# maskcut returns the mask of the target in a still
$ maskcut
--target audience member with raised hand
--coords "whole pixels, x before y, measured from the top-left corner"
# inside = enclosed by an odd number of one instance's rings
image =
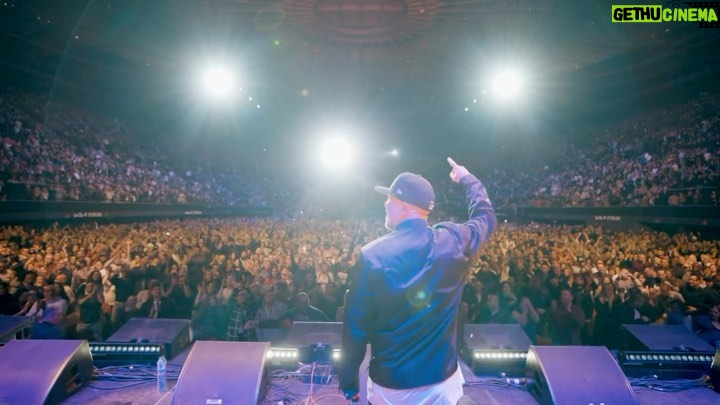
[[[85,288],[81,297],[77,300],[79,311],[79,320],[77,324],[76,333],[78,337],[84,338],[92,341],[94,340],[99,341],[103,340],[102,304],[105,302],[104,295],[100,286],[94,283],[88,283]]]
[[[44,299],[40,300],[38,306],[40,310],[39,314],[36,318],[32,333],[33,338],[40,339],[60,339],[64,337],[65,333],[64,323],[67,310],[67,302],[58,296],[59,288],[56,284],[50,284],[43,288]]]

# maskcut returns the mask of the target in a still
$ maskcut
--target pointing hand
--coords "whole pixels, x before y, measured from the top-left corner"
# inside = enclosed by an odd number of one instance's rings
[[[450,173],[450,177],[454,183],[459,183],[462,178],[470,174],[468,170],[463,166],[457,164],[452,158],[448,157],[447,160],[450,165],[452,169]]]

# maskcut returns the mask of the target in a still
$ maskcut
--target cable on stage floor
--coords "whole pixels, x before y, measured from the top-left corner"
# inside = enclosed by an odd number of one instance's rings
[[[340,399],[345,400],[344,396],[339,394],[335,376],[334,364],[325,362],[315,362],[307,364],[300,363],[298,369],[293,371],[283,370],[275,370],[271,375],[271,390],[277,393],[263,401],[264,405],[274,405],[281,401],[287,405],[292,404],[315,405],[320,404],[319,400],[335,397]],[[307,392],[298,392],[292,388],[297,387],[297,383],[305,384],[308,388]]]
[[[91,384],[88,385],[88,387],[98,390],[109,391],[120,390],[124,389],[138,386],[153,382],[154,381],[142,381],[134,383],[109,387],[103,387]]]
[[[637,378],[629,378],[628,380],[634,389],[648,389],[663,392],[678,392],[696,388],[710,388],[709,376],[704,376],[698,379],[680,380],[660,380],[656,377],[652,376]]]
[[[510,378],[495,378],[493,379],[481,379],[468,381],[463,385],[466,387],[492,388],[509,389],[515,389],[525,391],[527,391],[527,385],[525,379]]]
[[[106,386],[102,386],[95,384],[88,384],[91,388],[108,391],[124,389],[156,381],[156,367],[147,365],[125,365],[121,366],[111,366],[93,369],[93,382],[118,383],[123,383],[118,385]],[[167,370],[167,380],[178,380],[180,372],[180,366],[170,366]]]

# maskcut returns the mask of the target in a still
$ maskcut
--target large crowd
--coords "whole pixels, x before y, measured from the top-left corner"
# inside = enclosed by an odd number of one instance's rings
[[[197,162],[190,156],[180,157],[170,151],[172,145],[153,144],[152,137],[142,137],[118,120],[100,117],[68,106],[52,104],[50,109],[38,96],[12,93],[0,95],[0,200],[77,201],[174,203],[197,203],[251,207],[270,206],[286,208],[292,190],[292,182],[261,169],[242,166],[237,162]],[[527,206],[558,207],[599,206],[718,205],[720,158],[720,96],[713,94],[703,94],[690,102],[649,112],[611,128],[574,135],[567,143],[548,143],[542,150],[517,148],[517,155],[512,159],[497,158],[492,151],[478,151],[477,160],[465,164],[475,172],[488,174],[484,178],[497,207]],[[444,180],[444,167],[428,165],[423,175]],[[438,193],[439,205],[452,206],[457,199],[455,194]]]
[[[259,175],[249,166],[238,167],[237,162],[215,167],[188,157],[179,158],[168,152],[169,146],[153,143],[151,137],[140,137],[119,120],[106,118],[62,105],[46,105],[39,97],[25,94],[0,94],[0,200],[71,201],[84,201],[126,203],[136,202],[173,204],[200,203],[228,206],[267,207],[273,202],[284,200],[286,196],[278,193],[275,181],[265,175]]]
[[[558,158],[551,164],[546,161],[545,166],[521,167],[527,163],[520,161],[516,170],[505,170],[491,180],[504,190],[513,189],[513,193],[500,192],[502,196],[509,196],[510,202],[521,205],[550,206],[603,206],[718,205],[720,157],[717,152],[720,146],[720,96],[704,94],[691,102],[648,112],[626,121],[614,128],[597,131],[574,137],[574,143],[560,146],[557,151]]]
[[[273,340],[281,338],[293,321],[342,321],[347,278],[361,246],[385,232],[380,220],[354,219],[334,220],[283,215],[278,217],[174,220],[128,224],[85,223],[41,228],[10,226],[0,228],[0,314],[33,316],[35,337],[82,337],[104,340],[132,317],[161,317],[191,319],[195,338],[226,340]],[[557,344],[601,344],[618,347],[620,325],[630,323],[683,325],[715,346],[720,340],[720,305],[719,242],[688,233],[670,235],[656,232],[617,233],[598,227],[502,224],[469,272],[460,315],[461,323],[519,323],[533,341]],[[209,163],[177,158],[164,147],[138,137],[117,119],[105,119],[64,106],[46,106],[35,96],[14,93],[0,95],[0,200],[135,202],[174,204],[199,203],[214,205],[289,208],[291,189],[267,172],[216,162]],[[718,205],[720,96],[704,94],[691,102],[644,115],[608,130],[591,132],[567,145],[545,145],[546,150],[522,151],[512,162],[487,155],[467,165],[485,181],[495,206],[595,206]],[[436,185],[437,207],[430,220],[443,220],[464,211],[462,191],[428,166],[427,176]]]
[[[94,340],[105,339],[132,317],[157,317],[191,319],[196,339],[273,341],[282,338],[293,321],[342,321],[347,278],[362,245],[385,232],[381,222],[357,219],[338,221],[311,219],[234,218],[220,219],[168,220],[126,225],[89,224],[32,229],[18,226],[0,228],[0,314],[34,316],[36,337],[82,337]],[[671,235],[655,232],[627,233],[610,232],[599,227],[501,224],[469,273],[459,319],[461,323],[519,323],[534,342],[557,344],[602,344],[617,347],[622,323],[683,325],[714,345],[720,340],[720,306],[719,241],[685,233]]]

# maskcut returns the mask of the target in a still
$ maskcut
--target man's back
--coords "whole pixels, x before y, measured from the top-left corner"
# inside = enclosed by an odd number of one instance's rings
[[[339,376],[347,396],[347,389],[357,377],[358,367],[365,353],[365,344],[370,342],[372,349],[369,376],[375,386],[399,390],[409,390],[441,383],[456,373],[458,364],[456,345],[456,321],[468,264],[475,259],[480,246],[487,241],[495,225],[495,217],[484,186],[473,176],[468,174],[458,182],[466,188],[470,217],[464,224],[442,223],[430,228],[425,218],[414,218],[403,220],[396,224],[393,232],[365,246],[359,259],[350,274],[351,281],[344,327],[344,362]],[[389,217],[403,208],[394,207],[389,199],[385,206]]]
[[[363,255],[367,263],[375,300],[382,303],[379,312],[370,341],[373,351],[370,373],[375,381],[394,382],[397,386],[385,385],[389,388],[402,388],[409,385],[420,386],[435,382],[432,373],[417,373],[418,367],[441,369],[450,366],[444,373],[453,372],[458,361],[455,352],[448,350],[447,346],[455,341],[456,325],[456,316],[464,283],[464,274],[467,269],[468,257],[464,256],[459,244],[448,228],[455,224],[445,224],[431,229],[423,219],[402,222],[394,232],[363,248]],[[437,352],[447,352],[446,356],[437,357]]]

